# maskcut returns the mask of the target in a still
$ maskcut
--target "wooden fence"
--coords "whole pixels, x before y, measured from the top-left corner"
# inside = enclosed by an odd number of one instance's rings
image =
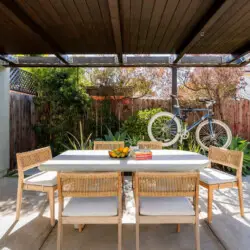
[[[35,106],[33,102],[33,96],[31,95],[22,94],[10,91],[10,96],[10,170],[15,169],[16,167],[16,152],[22,152],[27,151],[36,148],[36,139],[35,134],[33,128],[36,122],[36,117]]]
[[[228,100],[222,108],[224,116],[225,121],[231,129],[234,136],[238,135],[239,136],[245,139],[250,140],[250,100],[242,100],[238,101],[232,100]],[[111,106],[111,110],[121,122],[125,120],[130,116],[140,110],[146,109],[157,108],[161,108],[171,112],[171,100],[145,99],[137,99],[133,100],[113,101]],[[93,113],[98,113],[98,118],[97,116],[96,121],[100,120],[101,113],[95,112],[95,108],[100,109],[101,103],[102,102],[93,100],[93,106],[92,104]],[[198,119],[201,114],[190,114],[188,122],[191,123]],[[215,104],[214,109],[215,114],[214,119],[220,119],[220,117],[217,106]]]
[[[37,115],[33,101],[33,96],[12,92],[10,94],[10,169],[16,169],[16,153],[30,150],[35,148],[37,144],[36,141],[36,137],[33,128],[37,119]],[[250,101],[246,100],[236,101],[231,101],[227,101],[223,108],[223,112],[227,123],[230,127],[234,135],[238,135],[250,141]],[[109,111],[114,113],[120,122],[124,121],[130,116],[140,110],[160,107],[166,110],[171,110],[171,102],[166,100],[144,99],[133,100],[113,101]],[[98,101],[93,101],[92,107],[90,112],[97,116],[95,121],[100,122],[100,107],[101,103]],[[193,122],[197,117],[191,115],[188,122]],[[215,106],[215,119],[219,116]]]

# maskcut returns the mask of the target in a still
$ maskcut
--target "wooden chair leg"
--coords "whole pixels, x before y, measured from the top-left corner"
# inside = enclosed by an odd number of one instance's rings
[[[208,218],[208,222],[211,223],[212,221],[212,211],[213,195],[213,190],[210,186],[208,189],[208,212],[207,210]]]
[[[136,224],[136,250],[139,250],[140,248],[140,243],[139,245],[140,239],[139,234],[140,236],[139,227],[139,223],[137,219]]]
[[[177,230],[176,228],[177,233],[181,233],[180,232],[181,227],[180,224],[177,224]]]
[[[239,202],[240,208],[240,213],[243,218],[244,215],[244,208],[243,197],[243,193],[242,182],[239,182],[238,187]]]
[[[199,224],[199,220],[200,219],[196,220],[195,229],[195,240],[196,250],[200,250],[200,237]]]
[[[122,250],[122,221],[120,220],[118,224],[118,250]]]
[[[55,208],[54,193],[54,189],[52,189],[48,192],[49,200],[50,212],[50,216],[51,226],[54,226],[55,224]]]
[[[61,250],[62,249],[63,233],[63,227],[61,219],[58,219],[58,227],[57,242],[57,250]]]
[[[22,201],[22,195],[23,191],[22,184],[21,182],[18,182],[17,196],[16,211],[16,220],[19,220],[20,218],[21,207]]]

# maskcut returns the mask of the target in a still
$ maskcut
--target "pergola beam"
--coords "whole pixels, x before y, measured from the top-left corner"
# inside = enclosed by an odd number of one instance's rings
[[[12,61],[10,57],[4,55],[0,55],[0,60],[1,60],[7,63],[11,66],[15,66],[16,62],[13,61],[13,59]]]
[[[175,64],[176,65],[170,64],[123,64],[105,64],[99,63],[91,64],[68,64],[70,65],[62,64],[58,64],[54,65],[48,64],[25,64],[18,63],[20,64],[15,64],[12,66],[10,67],[42,67],[84,67],[88,68],[103,67],[132,67],[130,68],[137,67],[174,67],[172,66],[178,67],[225,67],[240,67],[236,64],[220,64],[216,65],[212,64],[178,64],[178,66]],[[245,62],[244,61],[244,65],[242,64],[239,66],[244,66],[245,64]]]
[[[122,42],[121,28],[120,21],[120,16],[119,5],[118,0],[108,0],[109,10],[111,19],[113,34],[114,39],[115,43],[117,56],[118,58],[119,64],[123,64],[123,60],[122,53],[123,55]]]
[[[174,63],[178,63],[184,55],[185,54],[201,39],[206,35],[206,31],[210,29],[218,20],[231,6],[234,2],[234,0],[221,0],[219,1],[215,1],[215,2],[211,7],[207,13],[193,30],[190,34],[188,38],[183,40],[185,41],[183,43],[180,47],[176,52],[177,52],[177,56],[175,60],[174,59]]]
[[[233,52],[232,55],[232,59],[227,62],[228,63],[233,63],[237,61],[239,59],[250,53],[250,41],[248,41],[248,42],[238,49]]]
[[[7,8],[24,24],[31,30],[42,38],[42,40],[48,44],[55,52],[54,54],[58,57],[59,60],[65,64],[69,64],[68,61],[61,55],[64,53],[62,49],[54,40],[50,35],[46,33],[42,27],[35,22],[34,21],[15,1],[5,0],[1,0],[1,3]]]
[[[245,65],[250,64],[250,57],[249,59],[240,64],[240,66],[247,66]]]

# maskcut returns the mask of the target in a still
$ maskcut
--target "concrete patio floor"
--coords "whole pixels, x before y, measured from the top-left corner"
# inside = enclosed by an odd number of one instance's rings
[[[17,178],[6,177],[0,180],[0,250],[34,250],[38,249],[47,250],[52,250],[56,249],[57,226],[51,228],[50,224],[47,198],[46,194],[35,192],[25,191],[23,201],[22,212],[20,221],[15,222],[15,214],[16,196]],[[239,217],[239,210],[237,194],[237,190],[227,189],[215,192],[213,210],[213,222],[209,227],[206,221],[206,201],[207,191],[201,188],[201,198],[200,202],[201,208],[200,218],[201,240],[201,250],[221,250],[219,249],[245,250],[249,249],[250,235],[250,178],[244,178],[244,188],[245,218]],[[176,225],[142,225],[140,237],[141,245],[141,250],[157,249],[188,250],[194,249],[194,231],[192,225],[181,225],[181,233],[175,233]],[[63,245],[65,250],[80,249],[93,250],[102,249],[113,250],[117,249],[117,225],[87,225],[81,234],[70,225],[64,227],[64,240]],[[125,196],[126,204],[123,221],[123,249],[135,249],[135,228],[133,214],[133,204]],[[56,215],[57,213],[57,203],[56,205]]]

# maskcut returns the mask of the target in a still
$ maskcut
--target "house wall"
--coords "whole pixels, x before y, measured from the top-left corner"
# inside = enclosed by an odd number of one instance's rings
[[[9,144],[10,146],[9,139],[9,69],[4,68],[0,66],[0,177],[1,177],[6,174],[9,167]]]

